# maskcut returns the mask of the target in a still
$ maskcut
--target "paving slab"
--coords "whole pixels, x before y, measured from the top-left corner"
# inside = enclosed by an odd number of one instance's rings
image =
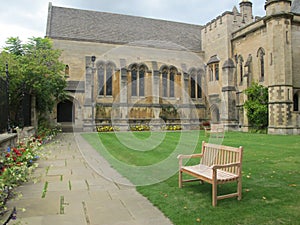
[[[14,223],[36,225],[100,225],[145,225],[149,224],[168,225],[172,225],[171,221],[167,218],[143,196],[139,194],[129,181],[114,170],[104,158],[85,141],[79,133],[74,134],[70,133],[64,133],[57,136],[56,140],[44,146],[43,150],[44,156],[38,161],[39,165],[34,172],[34,180],[24,184],[16,189],[24,196],[19,199],[14,199],[8,202],[8,208],[17,207],[17,221]],[[117,180],[129,185],[120,185],[113,181]]]

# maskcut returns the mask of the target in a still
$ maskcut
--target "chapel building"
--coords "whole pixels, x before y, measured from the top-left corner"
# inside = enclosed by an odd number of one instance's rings
[[[223,124],[227,130],[236,130],[247,131],[249,127],[246,113],[243,107],[246,97],[244,90],[250,86],[252,82],[257,82],[268,88],[269,96],[269,121],[268,134],[300,134],[300,7],[300,0],[269,0],[265,2],[265,17],[254,17],[252,10],[252,1],[243,0],[231,11],[227,11],[204,25],[197,25],[125,15],[85,10],[57,7],[49,3],[48,18],[46,36],[53,40],[54,47],[62,50],[61,60],[66,64],[65,72],[68,83],[67,90],[71,99],[58,103],[52,118],[57,122],[71,122],[76,129],[88,131],[94,130],[95,126],[110,124],[126,131],[131,125],[146,124],[158,130],[162,124],[179,124],[184,129],[197,129],[205,121]]]

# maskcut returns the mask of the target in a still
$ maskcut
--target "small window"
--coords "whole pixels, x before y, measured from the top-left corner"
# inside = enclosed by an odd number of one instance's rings
[[[238,61],[238,71],[240,84],[244,83],[243,82],[244,71],[243,68],[243,63],[244,61],[242,56],[239,56]]]
[[[258,51],[257,55],[258,59],[259,69],[260,75],[260,79],[259,77],[260,82],[263,82],[265,78],[265,52],[263,48],[260,48]]]
[[[69,65],[66,65],[65,68],[65,76],[68,77],[69,77]]]
[[[209,81],[219,81],[220,77],[219,64],[220,60],[218,56],[216,55],[215,55],[211,57],[207,64],[208,65]]]
[[[294,106],[294,111],[299,111],[299,97],[297,93],[296,93],[293,98]]]
[[[219,79],[219,64],[217,63],[213,66],[215,66],[215,78],[217,82]]]

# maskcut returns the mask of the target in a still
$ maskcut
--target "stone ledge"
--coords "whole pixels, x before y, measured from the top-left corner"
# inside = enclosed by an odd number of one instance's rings
[[[7,147],[15,146],[17,142],[18,136],[16,133],[3,133],[5,134],[0,134],[0,148],[1,152],[5,151]]]

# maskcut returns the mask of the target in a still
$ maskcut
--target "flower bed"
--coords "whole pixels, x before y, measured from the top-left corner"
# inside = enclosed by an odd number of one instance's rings
[[[97,132],[108,132],[119,131],[119,128],[111,126],[107,126],[109,125],[105,126],[97,126],[96,128]]]
[[[182,127],[179,125],[168,125],[166,126],[165,126],[161,129],[164,130],[170,130],[171,131],[182,130]]]
[[[51,140],[60,130],[53,130],[50,132],[43,132],[43,135],[39,136],[33,136],[29,138],[21,140],[15,147],[7,147],[6,152],[3,152],[0,159],[0,216],[3,216],[7,211],[6,204],[8,200],[16,195],[14,188],[20,185],[24,182],[28,181],[30,175],[33,171],[38,165],[36,161],[40,158],[41,154],[40,153],[41,146]],[[14,215],[9,218],[15,218]]]
[[[133,131],[150,131],[151,129],[149,125],[132,125],[131,127],[130,125],[130,130]]]

